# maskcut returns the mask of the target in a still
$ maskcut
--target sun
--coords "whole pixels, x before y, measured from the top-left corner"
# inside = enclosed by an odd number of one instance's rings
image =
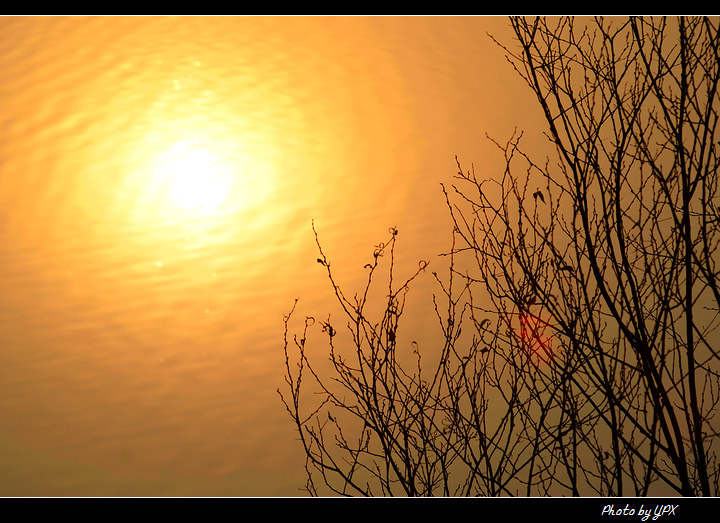
[[[196,145],[191,142],[177,142],[159,157],[154,176],[155,181],[161,186],[169,202],[178,209],[190,211],[203,211],[210,212],[219,209],[230,193],[234,179],[233,173],[223,162],[220,158],[207,149]]]
[[[135,168],[129,169],[120,192],[128,203],[127,210],[131,221],[172,227],[184,234],[203,234],[207,231],[230,224],[252,222],[256,228],[267,219],[276,188],[276,167],[269,146],[258,145],[253,141],[256,137],[235,135],[225,138],[214,133],[197,131],[194,136],[178,137],[149,136],[147,148],[134,151],[128,162]]]

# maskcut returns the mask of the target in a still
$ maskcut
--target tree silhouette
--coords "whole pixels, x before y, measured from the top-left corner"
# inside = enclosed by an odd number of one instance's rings
[[[717,451],[720,423],[716,414],[720,393],[720,195],[719,191],[720,25],[717,18],[630,18],[622,19],[510,19],[517,41],[502,46],[510,63],[535,94],[545,116],[553,157],[538,163],[521,149],[521,133],[497,145],[506,162],[502,174],[483,178],[459,165],[455,184],[442,188],[454,224],[447,276],[435,275],[440,291],[433,301],[445,344],[431,350],[413,343],[400,343],[397,335],[409,286],[426,266],[402,284],[395,284],[394,253],[397,231],[374,251],[365,289],[351,300],[343,294],[318,240],[319,257],[348,322],[350,343],[329,322],[320,322],[329,342],[330,367],[321,372],[307,356],[306,345],[314,319],[307,318],[300,334],[290,336],[289,325],[294,310],[285,318],[286,392],[280,394],[295,424],[307,458],[308,490],[312,495],[327,491],[345,495],[562,495],[644,496],[660,493],[713,496],[720,494],[720,467]],[[382,260],[389,264],[389,284],[380,302],[369,300]],[[305,398],[308,387],[319,403],[301,401],[301,379]],[[371,308],[383,303],[374,317]]]

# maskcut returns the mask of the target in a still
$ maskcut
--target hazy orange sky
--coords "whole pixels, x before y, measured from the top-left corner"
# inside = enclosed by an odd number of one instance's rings
[[[318,265],[310,220],[314,221],[341,283],[357,287],[369,255],[391,226],[399,228],[399,271],[410,271],[423,258],[442,268],[438,254],[449,247],[448,219],[439,183],[450,181],[456,170],[454,155],[489,177],[502,169],[502,157],[485,135],[506,141],[516,128],[525,132],[528,150],[544,150],[542,114],[488,32],[512,46],[507,20],[500,17],[417,17],[0,17],[0,235],[0,351],[0,496],[257,496],[300,495],[304,477],[302,451],[274,389],[282,385],[282,318],[299,296],[302,314],[326,315],[333,307],[330,290]],[[416,308],[408,312],[408,326],[430,341],[438,334],[420,302],[433,288],[429,276],[418,283]]]

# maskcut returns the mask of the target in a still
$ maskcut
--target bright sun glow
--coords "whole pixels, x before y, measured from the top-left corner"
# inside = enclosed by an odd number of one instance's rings
[[[215,155],[203,147],[197,147],[188,142],[178,142],[161,156],[154,174],[156,182],[160,183],[164,189],[169,200],[173,205],[180,209],[196,211],[213,211],[219,208],[228,196],[234,181],[234,176],[230,169]]]
[[[229,224],[243,224],[253,228],[259,227],[273,216],[268,211],[275,187],[275,166],[267,145],[259,141],[256,135],[243,136],[240,132],[225,137],[221,132],[212,133],[199,129],[194,132],[195,136],[181,138],[176,135],[166,141],[160,132],[147,139],[148,148],[132,151],[129,163],[138,167],[130,171],[120,192],[131,202],[129,219],[146,227],[155,223],[167,238],[167,225],[182,235],[183,241],[196,234],[206,243],[212,236],[207,232],[219,227],[229,231]]]

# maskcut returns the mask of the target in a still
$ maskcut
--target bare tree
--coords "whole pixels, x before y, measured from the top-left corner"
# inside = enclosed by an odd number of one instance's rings
[[[720,494],[720,467],[717,452],[720,423],[715,416],[720,396],[720,195],[719,191],[720,27],[717,18],[631,18],[621,19],[510,19],[517,42],[503,46],[512,65],[534,93],[545,115],[553,157],[538,163],[521,149],[521,133],[498,146],[506,161],[503,174],[482,178],[458,165],[457,183],[443,189],[454,225],[447,277],[434,274],[441,291],[434,302],[445,345],[422,353],[437,355],[428,373],[422,368],[419,345],[399,345],[398,334],[406,291],[425,266],[404,283],[395,287],[393,261],[397,231],[374,251],[365,292],[349,301],[340,290],[318,240],[322,263],[348,321],[352,343],[344,345],[353,361],[338,352],[339,334],[329,321],[321,323],[330,340],[330,377],[326,377],[312,367],[305,350],[311,319],[301,334],[290,340],[287,315],[285,343],[287,392],[281,396],[294,420],[307,457],[308,491],[318,494],[317,473],[332,492],[350,495],[645,495],[670,492],[688,496]],[[369,320],[367,299],[381,257],[389,253],[389,286],[382,314]],[[311,375],[321,402],[304,411],[300,385],[303,372]],[[415,364],[406,357],[415,348]]]

